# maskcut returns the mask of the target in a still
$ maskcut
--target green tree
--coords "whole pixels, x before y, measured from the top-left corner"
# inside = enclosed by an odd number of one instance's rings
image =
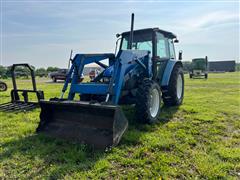
[[[18,77],[23,77],[28,79],[31,74],[29,69],[25,67],[16,67],[14,73],[15,71],[15,76]],[[32,68],[34,69],[33,65]]]
[[[3,78],[7,77],[6,72],[7,74],[7,68],[5,67],[0,65],[0,77]]]
[[[191,62],[187,61],[183,62],[183,68],[184,72],[189,72],[191,69]]]
[[[240,63],[236,63],[236,71],[240,71]]]
[[[38,68],[40,69],[36,69],[35,74],[37,76],[38,76],[42,77],[47,76],[47,70],[44,68]]]
[[[56,71],[60,68],[56,67],[48,67],[47,69],[47,73]]]

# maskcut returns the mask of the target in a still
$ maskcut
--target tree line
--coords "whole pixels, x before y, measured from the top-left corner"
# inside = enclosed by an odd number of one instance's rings
[[[56,71],[59,69],[58,67],[36,68],[33,66],[31,67],[35,70],[35,75],[41,77],[47,77],[48,75],[48,73]],[[5,67],[0,65],[0,78],[6,78],[11,77],[11,70],[10,72],[11,66],[7,67]],[[20,77],[24,76],[26,77],[30,76],[30,72],[27,68],[21,67],[17,67],[16,70],[16,76],[20,76]],[[191,62],[185,61],[183,63],[183,68],[184,72],[189,72],[191,69]],[[240,63],[236,63],[236,71],[240,71]]]
[[[35,76],[43,77],[47,77],[50,72],[53,72],[58,70],[60,68],[56,67],[49,67],[45,68],[41,67],[42,68],[35,68],[34,66],[30,66],[34,69],[35,72]],[[27,68],[23,67],[16,67],[15,71],[16,73],[14,74],[18,77],[27,77],[27,79],[30,75],[30,71]],[[1,66],[0,64],[0,78],[6,78],[11,77],[11,66],[7,67]],[[183,68],[185,72],[188,72],[190,70],[191,66],[191,62],[183,62]]]
[[[35,76],[43,77],[47,77],[48,75],[48,73],[56,71],[60,68],[56,67],[49,67],[45,68],[41,67],[42,68],[35,68],[34,66],[30,66],[34,69],[35,73]],[[24,67],[16,67],[15,71],[15,75],[18,77],[24,77],[28,78],[30,76],[30,72],[29,69],[28,69]],[[0,78],[6,78],[11,77],[11,66],[7,67],[1,66],[0,64]]]

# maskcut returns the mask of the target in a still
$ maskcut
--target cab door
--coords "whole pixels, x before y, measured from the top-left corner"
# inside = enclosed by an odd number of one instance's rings
[[[165,37],[162,33],[158,32],[156,32],[155,35],[154,49],[153,58],[153,79],[158,82],[161,82],[164,70],[168,61],[171,57],[170,56],[169,39]]]

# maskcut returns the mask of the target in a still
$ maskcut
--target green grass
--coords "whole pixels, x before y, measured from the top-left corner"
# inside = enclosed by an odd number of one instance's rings
[[[126,132],[118,146],[108,151],[95,151],[86,146],[50,138],[34,133],[39,121],[39,115],[40,109],[25,113],[6,113],[0,112],[1,123],[0,134],[0,141],[1,145],[0,154],[0,175],[1,179],[30,178],[40,179],[44,178],[49,179],[60,179],[92,178],[97,179],[102,178],[113,179],[126,178],[130,179],[137,178],[144,179],[148,178],[181,179],[190,179],[194,178],[207,179],[240,179],[240,73],[232,73],[209,74],[209,80],[199,79],[190,80],[186,75],[185,82],[185,96],[183,105],[178,108],[174,107],[168,108],[164,107],[159,118],[159,123],[152,125],[139,125],[134,122],[134,109],[131,107],[123,107],[124,111],[130,123],[128,131]],[[44,90],[46,99],[51,97],[58,96],[62,85],[61,83],[46,83],[39,79],[38,88]],[[0,102],[7,102],[10,98],[10,90],[7,92],[0,93]],[[29,87],[24,80],[19,82],[22,87]],[[9,89],[11,89],[11,82],[8,80]]]

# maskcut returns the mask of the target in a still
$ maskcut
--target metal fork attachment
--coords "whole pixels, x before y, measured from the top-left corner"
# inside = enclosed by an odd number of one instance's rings
[[[13,88],[11,91],[11,101],[6,103],[0,104],[0,111],[12,112],[23,111],[28,111],[33,109],[39,106],[39,101],[42,99],[44,99],[44,92],[40,90],[37,90],[36,85],[35,76],[33,68],[28,64],[13,64],[11,68],[11,74],[12,78]],[[16,67],[25,67],[29,69],[30,70],[32,83],[33,88],[32,90],[20,89],[17,88],[16,79],[15,73]],[[29,94],[35,94],[37,101],[30,101],[29,98]],[[22,98],[20,100],[20,98],[22,95]],[[23,97],[23,100],[21,100],[22,99]]]

